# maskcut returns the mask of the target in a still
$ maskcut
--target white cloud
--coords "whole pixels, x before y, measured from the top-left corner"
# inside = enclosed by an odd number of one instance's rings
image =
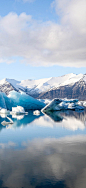
[[[79,33],[81,30],[83,33],[86,32],[86,1],[84,0],[80,1],[82,0],[65,0],[59,1],[61,0],[55,0],[53,3],[53,7],[54,5],[57,13],[57,15],[58,13],[61,17],[64,24],[67,24],[72,27],[70,28],[73,29],[75,28],[76,29],[74,30],[79,29]]]
[[[55,6],[57,14],[59,14],[61,21],[60,25],[56,23],[51,22],[39,22],[32,19],[30,15],[26,15],[26,13],[23,13],[18,16],[16,13],[10,13],[6,16],[4,17],[0,17],[0,62],[2,62],[6,60],[6,63],[8,60],[8,63],[12,61],[12,57],[20,57],[22,58],[22,62],[25,62],[32,65],[39,66],[43,65],[41,66],[59,65],[73,67],[71,66],[78,67],[86,67],[86,10],[86,1],[82,0],[82,2],[79,0],[65,0],[59,1],[61,0],[56,0],[53,2],[53,6]]]

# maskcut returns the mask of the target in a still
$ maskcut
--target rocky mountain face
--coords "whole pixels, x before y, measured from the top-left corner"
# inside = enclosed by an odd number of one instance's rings
[[[10,91],[14,90],[18,92],[20,92],[22,91],[35,98],[42,99],[46,99],[46,98],[50,99],[57,98],[69,98],[67,99],[76,98],[74,99],[78,98],[80,100],[86,100],[86,75],[81,74],[77,75],[72,73],[59,77],[53,77],[44,79],[36,80],[30,80],[32,79],[19,81],[12,79],[6,79],[0,80],[0,91],[6,93],[7,96],[10,92]]]
[[[10,92],[11,91],[13,90],[18,91],[15,87],[8,82],[6,82],[1,85],[0,86],[0,92],[6,93],[7,96]]]
[[[37,98],[41,99],[45,99],[47,98],[51,99],[56,98],[66,98],[70,99],[73,98],[81,100],[86,100],[86,82],[85,82],[81,80],[81,81],[78,82],[73,85],[69,85],[58,87],[60,88],[55,88],[54,90],[54,88],[49,91],[45,92],[40,94]]]

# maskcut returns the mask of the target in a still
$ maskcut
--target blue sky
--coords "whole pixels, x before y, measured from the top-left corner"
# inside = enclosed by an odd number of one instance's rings
[[[58,76],[70,73],[72,72],[77,74],[82,73],[86,73],[86,13],[86,1],[84,0],[68,0],[61,0],[63,1],[57,0],[4,0],[0,2],[0,71],[0,79],[6,78],[13,78],[18,80],[29,79],[29,78],[33,79],[37,79],[41,78]]]

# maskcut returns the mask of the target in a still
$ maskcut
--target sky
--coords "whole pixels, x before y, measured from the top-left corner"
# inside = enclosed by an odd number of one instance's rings
[[[32,79],[36,79],[60,76],[66,74],[73,73],[77,74],[81,73],[86,74],[86,0],[4,0],[0,0],[0,80],[4,78],[11,78],[19,80]]]

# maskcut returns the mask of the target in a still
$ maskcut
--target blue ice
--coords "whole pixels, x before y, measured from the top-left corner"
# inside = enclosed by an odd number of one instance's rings
[[[5,93],[0,92],[0,107],[3,108],[4,108],[11,111],[12,109],[12,107],[22,106],[25,110],[35,110],[39,109],[38,110],[42,109],[45,105],[44,103],[39,101],[40,100],[35,99],[32,97],[24,93],[25,92],[19,93],[15,91],[11,91],[9,95],[7,97]]]

